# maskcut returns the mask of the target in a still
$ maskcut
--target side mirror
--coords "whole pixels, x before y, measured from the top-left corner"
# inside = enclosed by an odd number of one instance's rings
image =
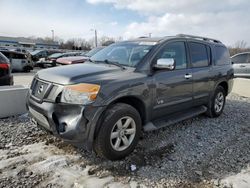
[[[154,68],[158,69],[162,69],[173,70],[175,69],[175,60],[172,58],[161,58],[160,60],[159,58],[154,66]]]

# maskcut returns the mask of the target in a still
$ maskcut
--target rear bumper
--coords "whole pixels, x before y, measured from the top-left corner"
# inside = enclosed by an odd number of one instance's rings
[[[93,143],[95,130],[98,120],[104,110],[104,107],[100,107],[86,106],[66,104],[54,103],[46,102],[38,103],[28,96],[27,103],[27,107],[29,111],[31,117],[34,118],[39,125],[46,129],[54,135],[61,138],[65,141],[77,146],[85,148],[91,151]]]
[[[13,85],[14,83],[13,79],[13,75],[8,75],[0,77],[0,86],[7,85]]]

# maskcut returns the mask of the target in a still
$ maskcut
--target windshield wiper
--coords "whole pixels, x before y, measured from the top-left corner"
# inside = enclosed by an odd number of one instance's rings
[[[88,61],[94,63],[96,62],[90,58],[89,57]]]
[[[122,65],[117,62],[113,61],[111,61],[106,59],[102,61],[98,61],[101,62],[103,62],[107,64],[115,65],[119,67],[124,70],[125,69],[127,69]]]

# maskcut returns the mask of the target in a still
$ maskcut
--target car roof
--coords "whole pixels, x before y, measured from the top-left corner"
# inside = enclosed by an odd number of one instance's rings
[[[203,42],[212,44],[218,44],[224,46],[219,40],[205,37],[198,36],[192,35],[183,34],[179,34],[175,36],[156,37],[141,37],[134,39],[126,41],[127,42],[151,42],[158,43],[171,39],[183,39],[191,41]]]
[[[12,53],[12,54],[16,54],[25,55],[25,53],[15,51],[5,50],[0,50],[0,52],[3,52],[1,53],[5,52]]]

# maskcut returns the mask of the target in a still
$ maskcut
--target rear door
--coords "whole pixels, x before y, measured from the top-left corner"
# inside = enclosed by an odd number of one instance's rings
[[[163,117],[164,115],[180,111],[192,107],[192,84],[191,69],[189,68],[187,55],[186,48],[186,41],[171,41],[164,45],[156,55],[152,63],[156,63],[157,59],[166,58],[174,58],[176,65],[175,70],[155,70],[153,77],[155,84],[155,95],[153,105],[153,118]]]
[[[194,106],[196,106],[207,103],[211,89],[211,85],[212,85],[211,81],[211,77],[210,73],[212,69],[211,66],[211,48],[207,45],[203,43],[189,41],[188,43],[190,58],[191,65],[192,69],[193,85],[193,96]]]
[[[26,66],[27,61],[26,60],[25,56],[23,54],[13,53],[12,56],[12,64],[13,70],[19,71],[23,71],[23,67]]]

